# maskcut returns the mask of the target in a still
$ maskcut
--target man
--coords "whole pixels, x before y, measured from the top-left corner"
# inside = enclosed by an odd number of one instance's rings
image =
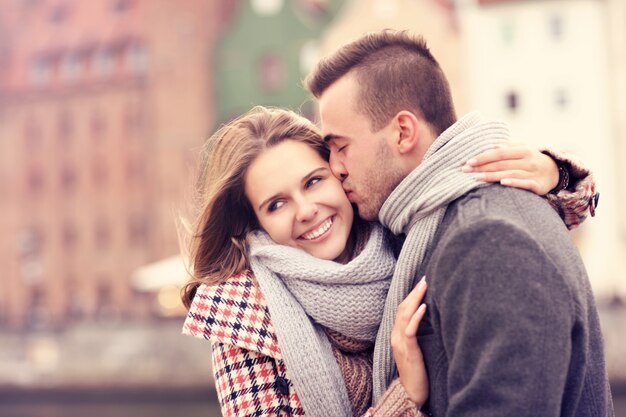
[[[430,398],[424,409],[433,416],[614,416],[606,372],[597,313],[584,266],[559,217],[541,198],[524,191],[480,183],[460,169],[468,158],[504,142],[509,136],[503,124],[485,121],[475,112],[457,121],[447,80],[423,40],[401,32],[385,31],[365,36],[322,60],[306,81],[308,90],[318,99],[322,128],[331,150],[330,166],[363,219],[379,220],[395,234],[406,237],[398,259],[374,353],[374,395],[377,400],[395,373],[389,340],[396,308],[423,274],[428,277],[427,312],[417,332],[429,376]],[[410,375],[400,375],[404,385]]]

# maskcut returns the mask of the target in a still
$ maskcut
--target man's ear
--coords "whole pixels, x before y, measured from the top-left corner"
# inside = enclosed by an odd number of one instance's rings
[[[419,129],[421,121],[416,117],[414,113],[407,111],[400,111],[395,117],[399,136],[397,140],[397,149],[400,154],[408,154],[413,152],[418,146],[420,138],[420,129]]]

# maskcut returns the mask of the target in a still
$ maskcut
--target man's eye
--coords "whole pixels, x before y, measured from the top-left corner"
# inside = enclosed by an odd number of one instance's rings
[[[349,145],[344,145],[342,146],[337,148],[337,152],[341,152]]]
[[[322,179],[322,177],[317,176],[309,179],[305,184],[305,188],[307,189],[312,186],[321,181]]]
[[[275,200],[277,201],[272,201],[268,206],[268,212],[272,212],[278,209],[284,205],[284,202],[280,200]]]

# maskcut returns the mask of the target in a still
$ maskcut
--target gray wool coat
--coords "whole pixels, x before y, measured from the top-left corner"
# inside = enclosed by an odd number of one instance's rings
[[[488,186],[471,192],[451,204],[417,278],[426,275],[429,287],[425,302],[429,307],[418,331],[418,340],[424,356],[430,380],[430,397],[425,410],[434,417],[575,416],[614,416],[613,407],[603,354],[603,345],[595,303],[584,265],[561,219],[544,200],[529,192],[497,186]]]

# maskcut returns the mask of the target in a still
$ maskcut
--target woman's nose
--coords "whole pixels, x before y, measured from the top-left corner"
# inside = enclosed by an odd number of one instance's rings
[[[317,204],[305,201],[303,201],[298,205],[298,210],[296,216],[297,221],[301,222],[305,222],[314,219],[318,212],[318,208]]]

